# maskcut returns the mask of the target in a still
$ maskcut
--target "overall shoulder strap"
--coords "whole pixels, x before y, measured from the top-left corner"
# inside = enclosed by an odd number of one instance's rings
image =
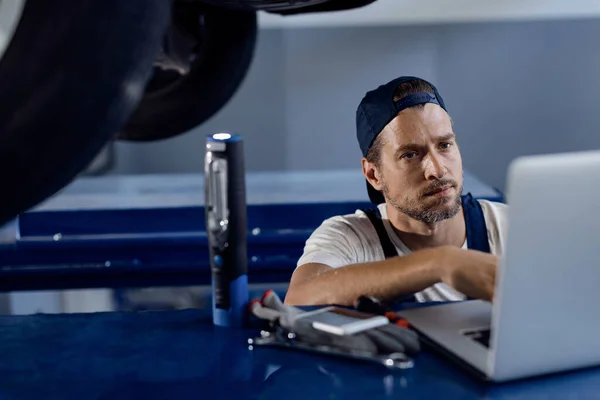
[[[384,252],[385,258],[391,258],[399,255],[395,247],[391,241],[384,226],[381,215],[378,208],[373,209],[363,210],[369,218],[372,224],[377,232],[380,242]],[[395,299],[392,303],[412,302],[416,302],[416,295],[408,295],[403,297]]]
[[[386,259],[393,257],[398,256],[398,253],[395,247],[391,241],[386,231],[378,208],[373,209],[363,210],[369,218],[377,233]]]
[[[468,248],[489,253],[491,252],[489,245],[487,230],[485,219],[480,203],[469,194],[462,196],[462,202],[466,227],[467,242]]]

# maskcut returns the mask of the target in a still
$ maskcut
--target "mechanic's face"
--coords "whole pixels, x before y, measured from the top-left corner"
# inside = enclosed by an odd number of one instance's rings
[[[379,167],[373,176],[377,177],[375,188],[382,191],[388,203],[401,212],[414,219],[430,224],[455,216],[460,210],[463,179],[461,156],[454,135],[451,121],[447,113],[437,105],[427,103],[423,108],[407,108],[388,124],[382,133],[383,144]]]

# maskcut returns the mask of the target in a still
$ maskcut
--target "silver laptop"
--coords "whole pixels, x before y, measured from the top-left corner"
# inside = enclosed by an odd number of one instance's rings
[[[400,312],[421,334],[426,341],[488,380],[499,382],[591,366],[600,365],[600,151],[591,151],[521,157],[512,162],[508,171],[507,203],[509,207],[509,222],[505,253],[501,260],[496,281],[496,296],[493,304],[477,300],[451,303],[420,308]]]

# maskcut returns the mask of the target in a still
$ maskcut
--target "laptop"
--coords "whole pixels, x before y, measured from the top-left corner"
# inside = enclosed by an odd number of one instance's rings
[[[498,268],[494,303],[476,300],[448,303],[411,309],[399,312],[421,335],[425,343],[433,346],[486,380],[499,382],[600,365],[600,150],[546,155],[525,156],[516,159],[509,165],[506,198],[509,206],[506,248]]]

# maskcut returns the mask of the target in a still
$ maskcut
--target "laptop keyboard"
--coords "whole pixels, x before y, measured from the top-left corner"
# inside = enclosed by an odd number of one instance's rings
[[[474,330],[463,332],[463,334],[472,339],[478,342],[484,346],[484,347],[489,348],[490,334],[491,330],[489,329],[482,329],[478,330]]]

